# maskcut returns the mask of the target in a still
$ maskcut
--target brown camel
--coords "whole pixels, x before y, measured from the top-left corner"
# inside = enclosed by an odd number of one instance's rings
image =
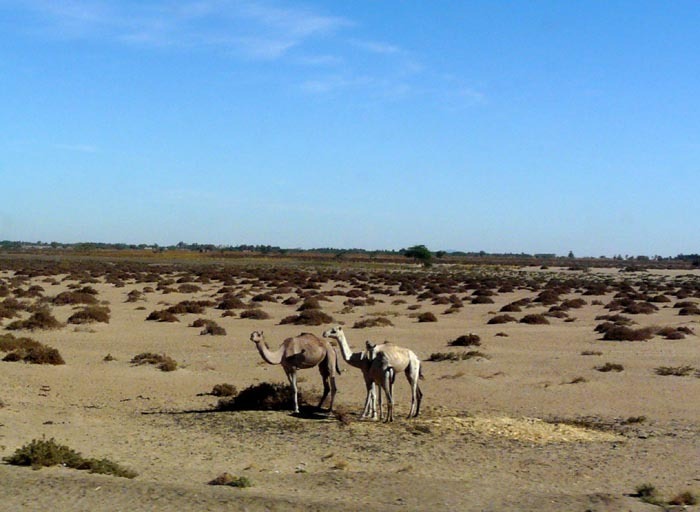
[[[294,398],[294,412],[299,413],[297,379],[297,370],[310,368],[318,366],[323,381],[324,393],[317,407],[320,409],[330,391],[329,413],[332,409],[336,390],[335,376],[340,373],[336,351],[327,340],[323,340],[310,333],[303,333],[295,337],[286,338],[277,351],[271,351],[264,339],[263,331],[253,331],[250,336],[250,340],[254,342],[263,360],[269,364],[282,366],[293,390]]]

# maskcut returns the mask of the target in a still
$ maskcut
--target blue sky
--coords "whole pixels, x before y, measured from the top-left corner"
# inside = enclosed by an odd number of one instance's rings
[[[267,244],[283,246],[396,249],[422,243],[433,249],[590,255],[672,255],[699,252],[700,123],[700,5],[694,1],[368,1],[166,0],[0,0],[0,239],[72,242]]]

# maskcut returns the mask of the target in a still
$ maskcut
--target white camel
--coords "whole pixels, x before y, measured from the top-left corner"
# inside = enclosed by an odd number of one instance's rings
[[[285,339],[277,351],[271,351],[264,339],[263,332],[253,331],[250,336],[250,340],[254,342],[263,360],[269,364],[281,365],[293,390],[294,400],[294,412],[299,413],[297,379],[296,370],[311,368],[317,365],[323,381],[324,393],[318,405],[320,409],[330,391],[330,399],[329,412],[332,411],[335,395],[337,390],[335,380],[336,374],[340,374],[336,351],[327,340],[323,340],[310,333],[303,333],[298,336]]]
[[[393,420],[393,382],[395,373],[404,372],[411,388],[412,395],[410,411],[408,417],[418,417],[422,396],[418,381],[422,377],[420,360],[412,350],[388,342],[377,345],[368,344],[365,352],[352,352],[348,344],[342,327],[337,326],[323,333],[324,337],[330,337],[337,340],[344,360],[349,364],[362,370],[367,390],[365,405],[362,418],[371,415],[375,420],[377,416],[375,405],[375,385],[384,389],[390,404],[391,418],[387,421]],[[381,399],[381,392],[376,400],[379,404],[379,420],[382,416]]]
[[[407,418],[418,417],[423,394],[419,386],[419,379],[423,378],[420,360],[412,350],[386,342],[382,344],[373,344],[366,340],[366,349],[369,359],[373,362],[370,366],[370,378],[380,387],[378,399],[380,420],[382,416],[381,389],[383,389],[387,398],[387,422],[393,421],[393,386],[396,372],[403,371],[411,388],[411,407]]]
[[[343,358],[348,364],[361,370],[366,386],[366,396],[365,403],[361,418],[366,418],[371,416],[374,420],[377,418],[375,403],[375,388],[374,381],[370,373],[370,368],[372,364],[367,351],[357,352],[352,352],[345,337],[342,327],[338,326],[327,330],[323,333],[323,337],[337,339],[341,354]]]

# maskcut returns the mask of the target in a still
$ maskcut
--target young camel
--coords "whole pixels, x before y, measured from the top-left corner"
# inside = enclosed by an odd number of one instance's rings
[[[352,352],[345,337],[342,327],[338,326],[324,332],[322,336],[337,339],[344,360],[350,365],[358,368],[362,371],[367,391],[365,406],[362,417],[371,415],[373,419],[377,418],[375,406],[375,384],[384,389],[391,404],[393,398],[392,389],[395,372],[403,371],[411,387],[412,395],[411,409],[408,417],[416,417],[419,413],[422,393],[418,385],[418,379],[422,377],[420,361],[412,350],[392,344],[388,342],[380,345],[372,345],[373,352]],[[380,353],[385,354],[376,364],[372,362]],[[391,377],[388,386],[385,373],[390,373]],[[381,418],[381,392],[379,398],[380,420]]]
[[[423,394],[419,386],[418,380],[423,378],[420,360],[412,350],[386,342],[382,344],[373,344],[366,340],[366,348],[369,358],[373,362],[370,366],[370,378],[383,389],[387,396],[388,408],[386,421],[393,422],[393,386],[396,372],[403,371],[411,387],[411,407],[407,418],[418,417]],[[380,419],[382,415],[381,392],[379,397]]]
[[[319,410],[330,391],[330,401],[329,409],[331,413],[335,396],[337,390],[335,380],[336,374],[340,374],[336,351],[327,340],[322,340],[310,333],[303,333],[295,337],[286,338],[277,351],[271,351],[264,339],[263,332],[253,331],[250,336],[250,340],[255,343],[259,353],[266,363],[276,365],[281,365],[292,387],[294,396],[294,412],[299,413],[297,379],[297,370],[311,368],[317,365],[323,381],[324,393],[318,405]]]

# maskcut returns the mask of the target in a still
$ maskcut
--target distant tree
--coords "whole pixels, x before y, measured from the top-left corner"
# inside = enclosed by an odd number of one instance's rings
[[[432,254],[428,248],[424,245],[417,245],[408,248],[403,251],[404,256],[414,259],[422,263],[424,267],[430,267],[432,264]]]
[[[442,258],[446,255],[446,251],[442,250],[435,252],[435,256],[439,259]]]
[[[569,251],[568,256],[568,258],[572,259],[575,258],[573,251]]]

